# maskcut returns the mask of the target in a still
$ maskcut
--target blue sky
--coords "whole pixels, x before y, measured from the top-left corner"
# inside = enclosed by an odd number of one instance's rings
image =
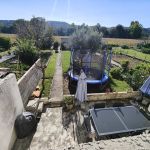
[[[118,24],[121,24],[125,26],[129,26],[131,21],[133,20],[137,20],[145,27],[150,27],[150,0],[0,0],[0,20],[9,19],[16,19],[21,18],[29,20],[32,16],[39,17],[43,17],[47,19],[45,20],[64,21],[70,23],[80,24],[84,23],[90,25],[96,25],[94,24],[99,23],[103,26],[108,26],[106,27],[115,26]]]

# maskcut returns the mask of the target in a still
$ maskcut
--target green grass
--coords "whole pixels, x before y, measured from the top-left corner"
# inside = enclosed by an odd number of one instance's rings
[[[44,82],[44,86],[45,86],[44,90],[42,94],[43,97],[48,97],[50,93],[50,90],[53,78],[55,72],[56,60],[56,56],[57,56],[54,52],[51,56],[51,57],[46,69],[45,70],[45,78],[46,78]]]
[[[110,85],[111,89],[115,92],[120,92],[127,91],[132,89],[125,81],[121,81],[113,78],[111,76],[110,79]]]
[[[13,49],[9,50],[3,52],[0,52],[0,56],[3,56],[8,54],[8,52],[13,52],[15,50]]]
[[[127,49],[115,48],[114,52],[116,53],[120,53],[132,56],[140,59],[150,61],[150,54],[145,54],[141,52],[131,49]]]
[[[62,63],[63,73],[66,73],[68,70],[70,66],[70,55],[71,55],[70,51],[63,51],[62,54]]]

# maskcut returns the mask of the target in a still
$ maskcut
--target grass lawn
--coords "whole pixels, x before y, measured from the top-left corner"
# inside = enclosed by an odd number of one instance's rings
[[[119,48],[115,48],[114,52],[119,53],[120,53],[132,56],[140,59],[150,61],[150,54],[147,54],[140,52],[137,51],[132,49],[125,49]]]
[[[15,50],[13,49],[9,50],[3,52],[0,52],[0,56],[3,56],[8,54],[8,52],[13,52]]]
[[[63,73],[66,73],[68,70],[70,66],[70,55],[71,55],[70,51],[63,51],[62,54],[62,63]]]
[[[113,78],[111,76],[110,78],[110,86],[114,93],[115,92],[120,92],[127,91],[131,89],[132,89],[125,81],[121,81]]]
[[[51,56],[50,60],[46,69],[45,70],[45,78],[46,78],[44,82],[45,88],[42,94],[43,97],[48,97],[50,93],[50,90],[53,78],[55,72],[56,60],[56,56],[57,56],[54,52]]]

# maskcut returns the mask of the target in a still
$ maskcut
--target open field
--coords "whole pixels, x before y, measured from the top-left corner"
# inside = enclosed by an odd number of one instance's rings
[[[135,46],[139,43],[143,42],[144,40],[131,39],[127,39],[113,38],[103,38],[104,42],[107,44],[111,44],[123,46],[121,45],[134,46]]]
[[[139,59],[144,60],[150,61],[150,54],[147,54],[140,52],[137,51],[132,49],[126,49],[118,48],[114,48],[113,52],[117,54],[117,53],[120,54],[118,53],[128,55]]]
[[[131,46],[135,46],[139,43],[143,42],[145,40],[140,39],[142,40],[132,39],[127,39],[113,38],[103,38],[103,41],[107,44],[112,44],[121,46],[124,45]],[[61,38],[66,39],[68,38],[69,40],[69,36],[54,36],[54,39],[58,41],[59,43],[61,40]]]
[[[15,42],[15,41],[17,37],[17,35],[15,34],[8,34],[0,33],[1,38],[2,37],[6,37],[10,38],[10,39],[12,43]]]

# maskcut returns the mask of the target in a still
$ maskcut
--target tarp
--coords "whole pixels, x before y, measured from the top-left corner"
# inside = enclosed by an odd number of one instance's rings
[[[78,80],[77,88],[76,92],[75,97],[79,102],[83,102],[83,101],[87,100],[87,85],[86,78],[87,78],[84,72],[83,71],[82,69],[81,72],[81,73]]]
[[[148,78],[144,83],[140,89],[140,90],[142,93],[150,96],[150,75]]]

